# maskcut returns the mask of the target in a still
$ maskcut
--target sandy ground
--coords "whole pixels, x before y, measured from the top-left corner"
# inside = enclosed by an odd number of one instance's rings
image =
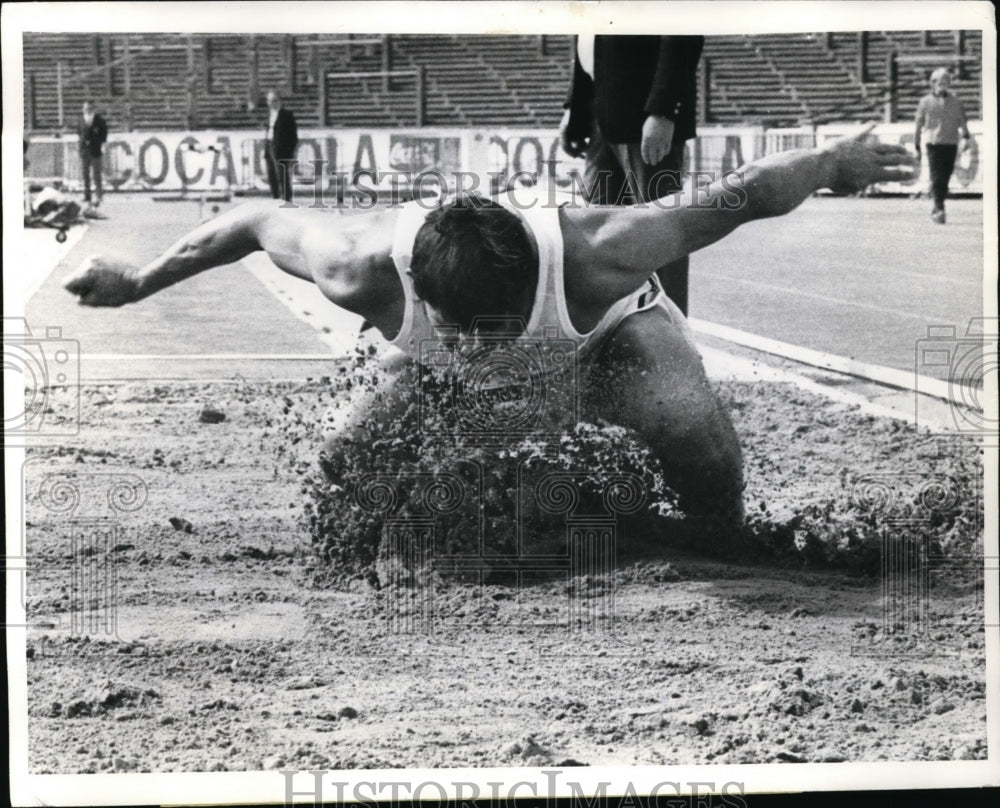
[[[322,384],[314,383],[134,383],[83,388],[81,436],[29,451],[25,472],[28,557],[28,661],[30,768],[34,773],[167,772],[325,768],[983,759],[987,756],[982,596],[974,574],[931,575],[932,588],[920,607],[887,633],[886,600],[879,577],[810,564],[807,557],[738,562],[664,547],[655,557],[625,541],[615,571],[598,581],[561,577],[477,586],[439,580],[430,586],[436,619],[433,630],[420,630],[418,602],[360,579],[335,588],[316,585],[316,563],[303,522],[303,476],[316,447],[308,441],[279,454],[288,408],[314,415]],[[800,511],[805,503],[842,502],[851,482],[871,473],[953,482],[974,510],[981,494],[963,471],[978,465],[976,448],[917,433],[899,422],[873,418],[786,386],[728,383],[722,387],[746,451],[748,506],[773,513]],[[199,420],[206,404],[227,416],[216,424]],[[573,622],[582,615],[610,614],[610,622]],[[854,514],[827,514],[838,530]],[[96,622],[74,627],[81,615]]]

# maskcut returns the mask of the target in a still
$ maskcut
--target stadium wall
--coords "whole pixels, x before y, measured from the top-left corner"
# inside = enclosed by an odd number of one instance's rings
[[[302,130],[297,155],[299,163],[295,181],[299,194],[316,188],[316,175],[327,178],[320,185],[324,193],[339,184],[345,191],[372,195],[396,187],[407,192],[416,176],[427,191],[443,176],[450,183],[490,193],[512,182],[529,186],[536,181],[565,188],[571,184],[571,175],[582,170],[583,161],[562,155],[555,131],[534,129],[402,129],[394,130]],[[259,130],[231,131],[159,132],[112,134],[106,146],[105,186],[118,191],[265,191],[264,141]],[[688,144],[688,170],[715,176],[769,153],[819,144],[857,129],[857,125],[829,125],[816,128],[766,129],[759,127],[702,127],[698,138]],[[27,179],[44,184],[59,182],[72,191],[82,186],[76,136],[34,138],[29,145]],[[984,185],[977,143],[984,132],[982,121],[969,122],[977,141],[958,161],[951,186],[954,193],[982,194]],[[882,124],[872,133],[881,141],[913,145],[913,124]],[[908,183],[886,183],[875,187],[875,192],[907,195],[927,186],[926,161],[923,176]]]

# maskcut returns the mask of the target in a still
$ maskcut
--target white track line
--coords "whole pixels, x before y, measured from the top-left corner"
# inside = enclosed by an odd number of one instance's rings
[[[854,360],[755,335],[732,328],[692,318],[689,322],[695,332],[843,375],[847,375],[889,387],[933,396],[958,405],[967,406],[964,399],[957,400],[947,382],[916,374]],[[867,414],[917,423],[914,413],[874,403],[866,396],[821,383],[795,372],[763,364],[759,361],[736,356],[723,350],[699,345],[708,373],[711,378],[788,383],[846,406],[858,407]],[[81,355],[81,361],[161,361],[206,362],[215,361],[310,362],[334,363],[344,360],[344,356],[357,341],[357,334],[341,330],[330,335],[317,332],[317,336],[338,349],[340,354],[133,354],[109,353]],[[951,431],[955,424],[945,416],[929,419],[926,412],[921,415],[920,425]],[[279,285],[264,281],[295,313],[294,299],[278,291]],[[265,257],[266,265],[257,269],[269,275],[277,271]],[[319,320],[305,313],[301,318],[315,328]],[[334,309],[333,304],[324,299],[313,301]],[[129,380],[106,379],[104,383]],[[196,379],[200,384],[208,380]]]
[[[357,341],[363,318],[338,307],[325,297],[314,284],[288,275],[277,268],[263,252],[258,252],[241,259],[240,263],[298,318],[312,327],[320,341],[330,346],[334,355],[342,356],[350,353]]]
[[[955,424],[947,410],[937,413],[929,412],[924,407],[919,416],[914,409],[899,409],[875,403],[864,395],[821,383],[795,372],[771,366],[752,359],[736,356],[721,349],[698,345],[709,377],[718,380],[731,380],[745,382],[764,382],[789,384],[847,407],[855,407],[864,414],[904,421],[917,426],[930,428],[935,431],[955,432]]]
[[[948,382],[919,374],[872,364],[775,340],[691,317],[689,321],[694,332],[719,338],[747,347],[817,367],[909,391],[921,393],[945,400],[958,405],[967,406],[967,399],[958,397]]]
[[[844,306],[894,316],[905,317],[922,321],[926,319],[926,313],[910,312],[905,310],[866,303],[862,303],[857,301],[809,291],[796,289],[786,286],[759,281],[712,271],[708,277],[724,280],[731,283],[737,283],[771,292],[802,297],[840,306]]]
[[[22,288],[23,300],[27,301],[34,296],[59,264],[76,244],[82,239],[88,229],[88,225],[75,225],[67,230],[67,239],[62,244],[56,241],[55,236],[58,231],[50,228],[27,228],[20,234],[22,239],[19,245],[20,266],[25,269],[25,282]]]

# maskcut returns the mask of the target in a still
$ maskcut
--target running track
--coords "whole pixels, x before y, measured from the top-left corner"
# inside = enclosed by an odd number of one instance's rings
[[[951,200],[947,226],[931,225],[925,200],[813,198],[787,217],[754,223],[691,258],[691,316],[808,348],[908,371],[914,370],[917,343],[932,325],[949,325],[963,331],[970,318],[982,315],[982,200]],[[109,369],[134,378],[184,375],[184,359],[164,364],[161,356],[190,357],[188,372],[192,377],[245,375],[293,377],[321,375],[332,352],[329,332],[356,328],[356,322],[316,297],[308,285],[272,272],[280,291],[261,281],[260,261],[254,262],[255,274],[238,264],[206,273],[135,305],[114,310],[81,308],[60,286],[62,279],[87,255],[104,252],[144,263],[197,222],[196,203],[154,203],[145,195],[109,197],[105,205],[109,219],[95,223],[38,286],[25,308],[32,329],[61,325],[64,336],[80,341],[83,378],[107,378]],[[36,275],[49,269],[28,259],[18,272]],[[30,236],[50,238],[51,234],[35,231]],[[290,294],[291,307],[278,298]],[[300,358],[269,360],[268,355]],[[131,363],[119,355],[138,355]]]

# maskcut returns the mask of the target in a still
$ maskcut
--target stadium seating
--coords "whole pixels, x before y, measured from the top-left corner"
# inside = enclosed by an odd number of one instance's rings
[[[825,35],[818,39],[851,76],[852,83],[864,89],[864,96],[845,106],[846,111],[854,117],[862,117],[866,110],[871,110],[877,118],[882,118],[889,93],[887,64],[890,52],[899,56],[895,113],[896,120],[912,120],[919,99],[927,90],[927,76],[934,67],[941,65],[957,67],[955,31],[914,31],[909,32],[869,32],[866,50],[867,69],[864,78],[860,74],[860,45],[857,33],[841,33]],[[962,100],[971,118],[981,118],[981,73],[980,69],[981,39],[977,33],[967,38],[965,54],[971,61],[965,62],[952,89]],[[929,60],[921,63],[907,61],[914,58]]]
[[[306,34],[287,35],[183,34],[24,34],[25,131],[50,132],[73,128],[83,99],[90,96],[105,113],[113,130],[253,128],[263,125],[262,95],[274,87],[297,116],[300,126],[367,127],[433,126],[554,127],[561,116],[572,60],[572,37],[511,35],[451,36],[396,35],[388,37]],[[911,120],[919,97],[926,91],[926,75],[935,64],[955,65],[959,76],[953,87],[974,119],[982,115],[981,35],[967,31],[960,41],[955,31],[911,31],[907,32],[867,32],[863,45],[867,70],[861,76],[861,42],[858,33],[807,33],[708,37],[702,62],[702,122],[708,124],[758,124],[780,126],[856,119]],[[898,56],[894,97],[887,66],[890,52]],[[388,80],[377,74],[387,68],[406,73]],[[423,107],[418,96],[418,69],[423,76]]]
[[[749,37],[741,36],[708,37],[700,68],[703,72],[708,63],[709,85],[708,113],[704,122],[713,123],[746,123],[772,125],[794,123],[808,116],[808,109],[798,94],[798,87],[792,83],[772,57]],[[716,103],[717,98],[722,101],[721,105]]]

